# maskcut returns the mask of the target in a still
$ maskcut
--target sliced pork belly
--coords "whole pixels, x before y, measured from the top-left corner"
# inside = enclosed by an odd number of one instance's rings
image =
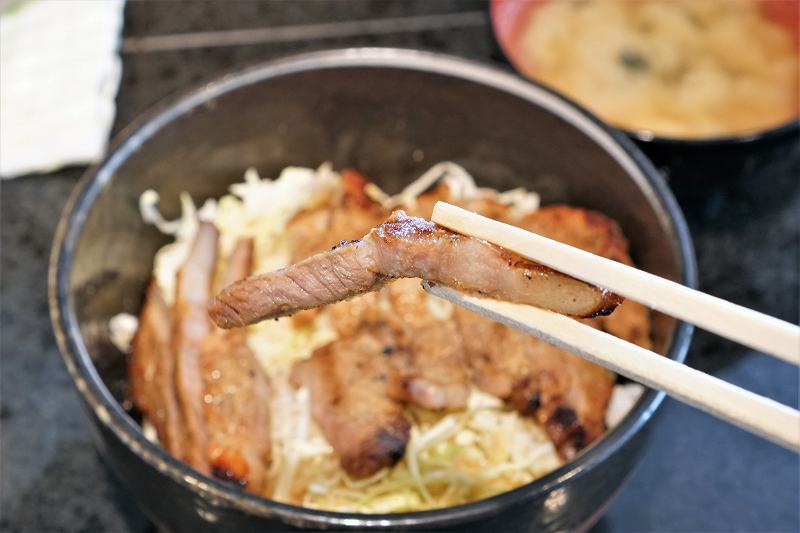
[[[410,327],[402,329],[403,343],[406,347],[406,354],[393,358],[398,372],[398,387],[392,388],[390,392],[393,397],[433,410],[462,410],[466,408],[470,389],[470,378],[459,332],[455,324],[450,321],[430,322],[418,327]]]
[[[467,367],[461,335],[453,320],[434,316],[428,305],[429,297],[421,287],[418,279],[406,279],[398,281],[383,289],[392,308],[383,313],[388,324],[392,327],[405,350],[391,357],[398,372],[397,385],[390,392],[395,398],[434,410],[462,410],[466,408],[470,389],[470,376]]]
[[[507,327],[467,310],[458,308],[456,314],[475,384],[489,393],[507,400],[520,413],[533,417],[544,427],[559,451],[565,457],[571,457],[575,452],[601,435],[605,429],[604,417],[615,379],[614,374],[575,355],[517,330]]]
[[[390,359],[396,372],[396,378],[389,389],[389,394],[395,399],[416,404],[432,410],[457,410],[466,408],[469,392],[470,380],[460,335],[453,321],[446,317],[438,317],[431,313],[427,301],[432,298],[420,287],[419,279],[402,279],[390,284],[377,292],[369,293],[348,300],[325,306],[320,311],[340,337],[347,337],[376,324],[390,328],[395,336],[398,349],[386,354]]]
[[[365,478],[402,459],[409,437],[410,425],[403,415],[403,404],[389,397],[388,391],[394,378],[390,355],[398,351],[395,337],[387,326],[370,325],[352,336],[339,339],[315,351],[310,359],[295,364],[291,378],[295,386],[307,386],[311,394],[312,415],[339,456],[342,467],[353,478]]]
[[[396,211],[387,221],[373,229],[360,241],[344,242],[334,249],[311,257],[301,262],[272,273],[248,278],[225,288],[208,308],[212,319],[223,328],[239,327],[266,319],[290,315],[302,310],[329,304],[381,288],[390,279],[402,277],[421,278],[436,281],[460,290],[514,302],[534,305],[573,316],[586,317],[608,314],[621,302],[614,294],[539,265],[481,240],[448,231],[431,222]]]
[[[176,358],[175,385],[179,405],[185,428],[185,446],[183,460],[201,472],[209,473],[209,464],[207,458],[207,438],[203,417],[203,384],[200,366],[200,354],[203,341],[212,332],[212,325],[208,318],[206,306],[210,296],[211,286],[216,264],[218,233],[212,223],[200,222],[190,253],[177,275],[175,301],[173,309],[173,352]]]
[[[207,434],[207,458],[212,476],[235,483],[258,495],[266,488],[267,470],[270,458],[270,390],[267,378],[247,344],[245,330],[230,331],[217,331],[203,342],[201,356],[201,366],[203,394],[203,417]]]
[[[615,379],[613,373],[566,351],[458,307],[456,314],[475,383],[484,390],[509,401],[521,413],[532,416],[543,425],[563,456],[569,457],[601,435],[605,428],[604,417]],[[544,207],[519,221],[520,226],[548,237],[627,264],[632,263],[627,251],[627,243],[615,222],[598,213],[565,206]],[[635,302],[625,300],[612,315],[584,320],[588,324],[645,347],[649,346],[649,315],[647,309]]]
[[[239,485],[256,494],[262,494],[266,487],[267,473],[271,449],[270,432],[270,388],[267,376],[263,372],[255,356],[248,346],[245,330],[222,330],[214,328],[213,333],[203,341],[200,359],[202,382],[203,418],[207,439],[207,457],[212,475]],[[243,238],[237,242],[220,277],[226,285],[247,276],[252,270],[254,246],[253,239]]]
[[[129,368],[129,376],[132,387],[131,394],[134,404],[155,427],[159,440],[163,447],[176,457],[183,457],[183,426],[174,387],[175,362],[171,346],[171,320],[169,308],[164,300],[155,278],[152,278],[148,287],[144,304],[139,319],[139,325],[132,344],[132,356]]]
[[[543,207],[525,216],[514,224],[526,230],[581,249],[597,255],[627,264],[632,264],[628,251],[628,244],[618,224],[613,220],[599,212],[560,204]]]

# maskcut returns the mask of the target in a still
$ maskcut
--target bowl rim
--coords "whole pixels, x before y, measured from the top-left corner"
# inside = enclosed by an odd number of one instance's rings
[[[621,127],[600,118],[600,114],[586,110],[591,114],[616,130],[639,142],[656,145],[665,145],[678,148],[700,149],[733,148],[754,143],[767,142],[794,133],[800,133],[800,114],[788,120],[766,128],[738,133],[726,134],[710,137],[680,137],[658,134],[646,128],[632,129]],[[490,0],[489,11],[493,37],[506,61],[518,75],[538,85],[548,86],[533,76],[525,74],[514,58],[514,53],[510,50],[513,37],[519,29],[517,28],[501,29],[498,14],[502,8],[501,4],[510,0]],[[579,101],[565,94],[551,89],[574,104],[586,109]]]
[[[294,55],[262,63],[224,75],[176,98],[167,98],[138,117],[115,137],[103,160],[88,169],[74,189],[65,206],[56,230],[51,252],[48,281],[50,315],[57,342],[70,375],[91,411],[130,451],[148,464],[201,497],[261,517],[279,519],[289,524],[315,524],[328,527],[385,529],[398,527],[451,525],[493,515],[510,505],[556,489],[574,477],[580,476],[604,460],[642,428],[663,400],[664,393],[648,389],[622,422],[573,460],[547,475],[515,489],[486,499],[451,507],[426,511],[386,514],[347,513],[312,509],[271,500],[245,492],[195,471],[144,437],[141,429],[113,397],[96,370],[81,335],[69,290],[69,280],[74,252],[89,210],[117,170],[138,148],[161,129],[193,109],[229,92],[271,79],[309,71],[354,68],[380,68],[428,73],[485,86],[545,108],[571,123],[592,139],[621,165],[648,198],[663,226],[671,230],[671,242],[680,265],[680,282],[691,287],[697,286],[697,265],[687,224],[674,197],[663,179],[630,139],[610,128],[585,110],[545,87],[488,65],[445,54],[398,48],[344,48]],[[667,355],[678,362],[685,359],[693,329],[689,324],[677,321]]]
[[[737,134],[730,134],[713,137],[685,138],[658,135],[647,129],[630,130],[613,126],[626,135],[642,143],[666,145],[670,146],[702,149],[725,148],[731,148],[763,142],[768,142],[781,137],[800,132],[800,114],[798,116],[788,121],[769,128]]]

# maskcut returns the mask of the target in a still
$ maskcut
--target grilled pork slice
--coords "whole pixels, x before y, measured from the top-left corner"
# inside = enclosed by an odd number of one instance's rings
[[[616,295],[547,268],[478,239],[450,232],[424,219],[406,216],[403,211],[396,211],[387,221],[373,229],[360,241],[344,242],[333,250],[313,256],[296,264],[272,273],[248,278],[226,288],[215,298],[209,309],[212,319],[223,328],[239,327],[266,319],[290,315],[301,310],[325,305],[378,289],[391,279],[401,277],[430,279],[458,289],[504,300],[537,306],[581,318],[609,314],[622,301]]]
[[[575,355],[514,329],[502,325],[465,309],[457,308],[456,313],[475,384],[493,395],[507,400],[520,413],[533,417],[544,427],[562,456],[569,458],[577,451],[601,435],[605,429],[604,417],[615,379],[614,374]]]
[[[569,457],[601,435],[605,428],[604,416],[614,383],[613,373],[568,352],[458,307],[456,314],[475,383],[481,388],[510,402],[521,413],[534,417],[543,425],[563,456]],[[601,214],[561,205],[542,208],[518,221],[520,226],[548,237],[627,264],[632,264],[625,239],[616,223]],[[589,319],[584,322],[631,342],[650,347],[648,310],[636,302],[624,301],[612,315]]]
[[[398,281],[383,289],[392,307],[383,313],[387,322],[394,329],[401,345],[407,349],[391,357],[398,372],[397,386],[389,390],[393,397],[434,410],[462,410],[466,408],[470,387],[470,378],[464,354],[464,348],[460,334],[453,320],[448,317],[436,317],[427,304],[431,298],[421,287],[418,279],[406,279]]]
[[[625,264],[632,264],[628,251],[628,244],[618,224],[613,220],[599,212],[565,205],[557,204],[541,208],[525,216],[515,224],[524,229],[552,239]]]
[[[245,330],[225,331],[218,330],[202,343],[201,364],[203,395],[203,416],[208,438],[207,457],[212,475],[220,479],[237,484],[258,495],[266,488],[267,468],[270,458],[270,415],[269,410],[270,390],[267,378],[255,357],[248,347]]]
[[[208,440],[207,447],[207,457],[212,475],[218,478],[235,483],[254,493],[261,494],[266,489],[267,471],[271,453],[269,404],[270,398],[270,388],[267,376],[263,372],[255,356],[247,345],[247,336],[244,330],[225,331],[214,328],[213,333],[203,341],[200,359],[202,380],[203,420]],[[246,277],[252,271],[254,244],[252,239],[242,238],[236,244],[220,277],[225,285]]]
[[[182,423],[174,387],[174,377],[175,363],[171,346],[171,319],[169,309],[164,300],[155,278],[150,281],[143,307],[139,319],[139,325],[132,344],[132,357],[129,367],[129,376],[132,387],[131,391],[134,404],[155,427],[159,440],[163,447],[176,457],[183,457]]]
[[[392,358],[398,372],[397,385],[390,390],[390,394],[397,399],[413,403],[432,410],[462,410],[466,408],[469,395],[470,378],[467,369],[461,339],[456,325],[450,321],[435,321],[419,327],[406,327],[401,330],[402,342],[408,349],[404,355]]]
[[[311,395],[312,415],[339,456],[342,468],[353,478],[365,478],[386,467],[393,465],[402,458],[409,438],[410,425],[403,415],[403,404],[388,397],[388,390],[394,377],[389,355],[397,352],[396,339],[388,327],[378,324],[366,327],[353,336],[340,339],[316,350],[311,358],[295,364],[291,375],[294,386],[307,386]]]
[[[398,346],[402,348],[387,353],[397,373],[397,379],[392,381],[389,393],[393,398],[435,410],[457,410],[466,408],[469,391],[470,380],[464,357],[460,335],[453,322],[446,316],[437,316],[430,311],[428,303],[432,298],[422,290],[418,279],[405,279],[394,282],[378,291],[326,306],[320,310],[340,337],[351,336],[372,324],[379,323],[387,325],[396,336]]]
[[[209,473],[209,465],[206,454],[207,448],[207,438],[203,419],[202,388],[203,384],[200,366],[200,354],[203,341],[213,331],[205,308],[210,295],[212,281],[215,268],[218,233],[212,223],[200,222],[190,253],[177,275],[175,301],[173,309],[173,352],[176,358],[175,383],[178,401],[185,427],[185,445],[183,460],[201,472]]]

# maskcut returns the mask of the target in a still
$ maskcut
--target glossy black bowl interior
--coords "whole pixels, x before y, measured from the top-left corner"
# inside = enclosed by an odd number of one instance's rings
[[[141,221],[137,199],[148,187],[159,190],[166,215],[177,215],[179,191],[189,191],[197,202],[220,195],[252,165],[264,176],[275,176],[286,165],[316,166],[329,159],[337,168],[353,166],[393,192],[436,162],[449,159],[464,165],[483,185],[503,189],[521,186],[541,192],[544,202],[566,202],[603,211],[620,222],[629,239],[635,260],[646,270],[694,286],[695,278],[693,252],[683,218],[663,181],[631,143],[553,93],[514,77],[467,61],[419,52],[382,49],[359,49],[312,54],[267,64],[221,79],[147,115],[123,132],[102,163],[88,171],[68,203],[54,243],[50,280],[52,321],[67,365],[89,409],[101,454],[133,491],[145,512],[165,530],[258,530],[302,527],[503,530],[573,530],[593,522],[637,463],[646,435],[646,424],[662,397],[650,390],[619,427],[572,462],[540,480],[510,492],[476,503],[435,511],[374,516],[316,511],[264,500],[194,472],[143,437],[139,427],[121,406],[125,399],[125,357],[108,343],[108,319],[119,312],[138,313],[154,253],[167,240]],[[653,331],[657,349],[679,361],[685,356],[691,328],[664,317],[656,317]]]

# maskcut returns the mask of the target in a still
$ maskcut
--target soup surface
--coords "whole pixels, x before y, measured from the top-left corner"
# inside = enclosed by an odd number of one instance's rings
[[[798,24],[797,2],[756,2],[748,0],[560,0],[539,2],[529,10],[528,19],[517,36],[518,60],[528,75],[570,96],[616,126],[631,130],[646,130],[662,136],[682,138],[715,137],[757,131],[786,123],[798,115],[798,44],[790,24]],[[770,17],[765,13],[779,13],[784,18]]]

